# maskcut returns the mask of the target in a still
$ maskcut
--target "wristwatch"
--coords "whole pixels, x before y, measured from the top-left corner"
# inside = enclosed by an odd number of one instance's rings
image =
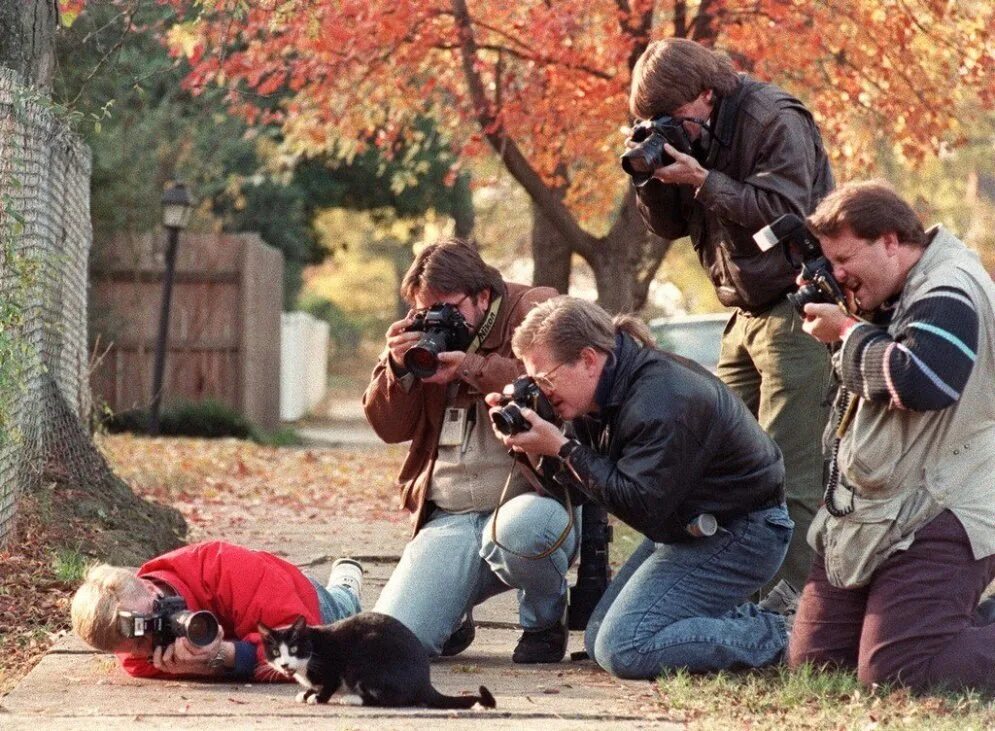
[[[208,660],[207,664],[209,669],[218,670],[225,668],[225,654],[224,641],[219,646],[218,650],[214,656]]]

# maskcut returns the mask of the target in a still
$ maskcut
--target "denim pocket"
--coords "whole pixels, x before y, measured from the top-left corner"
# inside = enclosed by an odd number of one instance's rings
[[[789,543],[793,534],[795,524],[788,515],[785,509],[781,509],[768,512],[764,517],[765,521],[772,529],[772,533],[780,536],[784,544]]]

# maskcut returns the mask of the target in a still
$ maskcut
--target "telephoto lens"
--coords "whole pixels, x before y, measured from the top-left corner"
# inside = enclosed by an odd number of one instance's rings
[[[211,644],[217,636],[219,627],[218,621],[212,613],[204,610],[194,612],[187,610],[172,614],[169,618],[170,628],[176,637],[186,637],[190,642],[199,647],[205,647]]]

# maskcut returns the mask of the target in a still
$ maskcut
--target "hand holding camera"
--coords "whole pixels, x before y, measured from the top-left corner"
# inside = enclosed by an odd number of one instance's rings
[[[627,150],[621,157],[621,164],[625,172],[631,176],[635,185],[640,188],[655,177],[668,184],[686,184],[698,187],[703,183],[708,171],[691,155],[691,141],[684,127],[685,118],[663,115],[636,125],[626,143]]]
[[[466,349],[472,341],[473,335],[470,327],[456,305],[448,303],[436,303],[424,310],[411,312],[407,317],[392,324],[387,330],[387,343],[391,360],[424,382],[445,384],[453,380],[465,356]]]
[[[484,399],[491,408],[490,415],[495,435],[510,449],[534,455],[555,455],[566,439],[556,424],[556,414],[550,403],[534,380],[528,376],[522,376],[506,386],[502,394],[492,393]]]
[[[219,656],[223,645],[223,632],[220,628],[214,640],[206,646],[198,646],[185,637],[178,638],[171,644],[164,646],[155,646],[152,657],[152,664],[160,671],[172,674],[189,675],[212,675],[217,672],[214,662]]]

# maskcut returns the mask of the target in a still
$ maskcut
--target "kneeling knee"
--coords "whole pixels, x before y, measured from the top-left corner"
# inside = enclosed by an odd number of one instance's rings
[[[505,548],[511,551],[527,555],[540,553],[549,549],[566,528],[569,522],[569,517],[564,508],[552,499],[529,494],[519,496],[509,501],[490,519],[485,528],[483,539],[484,552],[488,553]]]
[[[608,632],[600,631],[592,642],[587,643],[589,654],[604,670],[614,676],[625,679],[642,679],[649,677],[642,666],[639,650],[632,647],[631,643],[623,641],[621,637],[609,630]]]

